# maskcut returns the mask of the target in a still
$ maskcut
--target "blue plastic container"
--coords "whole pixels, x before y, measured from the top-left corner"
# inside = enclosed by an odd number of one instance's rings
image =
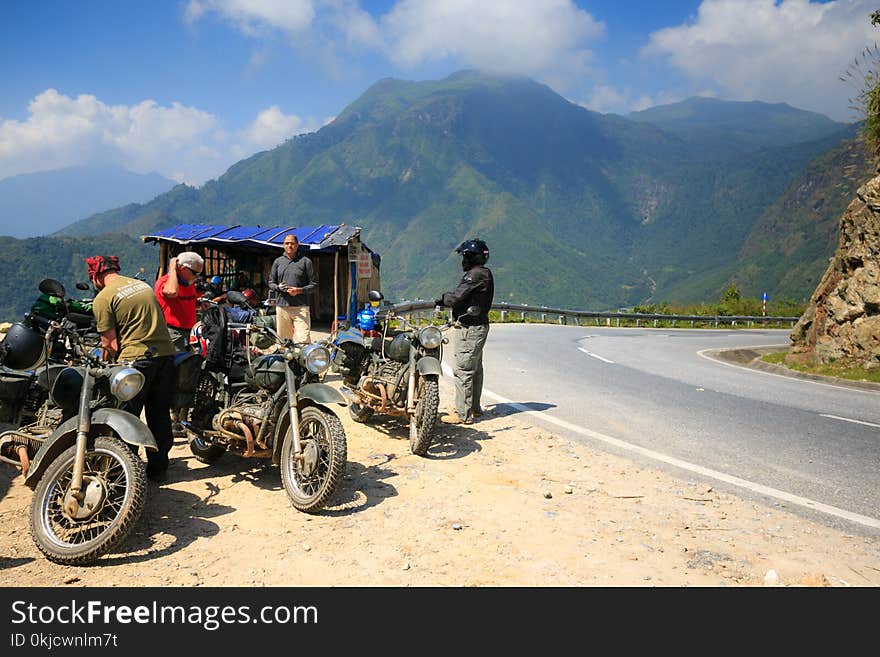
[[[375,326],[375,312],[369,305],[365,305],[364,309],[357,314],[358,327],[362,330],[373,330]]]

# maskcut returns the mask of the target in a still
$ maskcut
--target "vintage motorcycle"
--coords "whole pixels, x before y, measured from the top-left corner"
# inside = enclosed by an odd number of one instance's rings
[[[371,338],[358,328],[350,328],[340,332],[334,340],[332,358],[335,370],[342,374],[344,386],[339,389],[349,398],[349,413],[356,422],[366,422],[374,413],[400,415],[408,418],[410,447],[412,454],[424,456],[431,446],[439,405],[439,378],[441,374],[442,345],[449,340],[442,335],[444,331],[459,325],[457,318],[440,326],[429,325],[420,328],[412,324],[389,308],[376,316],[385,320],[380,336]],[[384,297],[379,291],[371,291],[368,296],[372,304],[377,305]],[[389,327],[394,320],[401,324],[401,331],[392,331]],[[480,310],[475,306],[468,308],[466,314],[475,316]]]
[[[271,459],[272,465],[280,465],[283,486],[294,507],[303,512],[316,513],[329,503],[341,483],[347,460],[346,436],[341,422],[327,404],[334,403],[346,405],[345,397],[319,380],[329,367],[329,349],[321,343],[301,345],[280,337],[266,322],[243,324],[233,323],[223,311],[214,314],[213,320],[203,315],[203,330],[209,332],[206,360],[194,399],[189,420],[181,423],[191,436],[190,449],[199,461],[210,464],[228,451],[245,458]],[[227,299],[234,304],[247,304],[241,293],[229,290]],[[260,343],[260,339],[268,340],[277,353],[261,353]],[[218,355],[211,352],[221,339],[224,343]],[[242,330],[247,336],[243,341],[237,336]],[[212,321],[219,321],[223,326],[213,327]]]
[[[18,426],[34,423],[45,410],[44,406],[48,398],[50,381],[53,374],[63,368],[73,355],[72,346],[63,331],[53,331],[44,342],[45,352],[40,354],[42,365],[38,368],[33,368],[16,354],[28,354],[28,349],[12,349],[20,340],[22,344],[32,342],[34,333],[45,338],[52,322],[66,320],[69,330],[74,330],[84,344],[94,346],[99,345],[99,337],[96,331],[90,303],[65,298],[63,284],[53,279],[44,279],[39,286],[40,294],[20,323],[16,323],[9,329],[0,347],[0,421]]]
[[[146,466],[134,450],[141,446],[152,451],[158,449],[153,435],[138,417],[114,407],[118,403],[133,399],[144,385],[143,374],[126,363],[110,364],[99,360],[97,350],[90,348],[79,334],[76,323],[68,318],[51,320],[44,335],[24,325],[0,345],[4,363],[20,369],[37,370],[45,361],[49,344],[60,335],[70,349],[75,365],[43,368],[41,383],[49,392],[36,423],[0,433],[0,460],[21,468],[27,486],[34,491],[29,513],[30,532],[37,547],[51,561],[66,565],[82,565],[91,563],[118,545],[129,533],[143,511],[146,492]],[[63,286],[55,281],[53,294],[64,297]]]

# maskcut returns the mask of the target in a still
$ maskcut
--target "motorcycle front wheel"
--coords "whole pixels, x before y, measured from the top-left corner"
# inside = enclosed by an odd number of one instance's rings
[[[335,494],[343,477],[347,460],[347,448],[344,427],[334,414],[312,406],[306,406],[300,412],[299,424],[302,447],[302,459],[295,458],[292,433],[289,423],[284,433],[285,437],[281,449],[281,467],[282,483],[294,507],[306,513],[317,513],[328,503]]]
[[[30,508],[29,520],[31,535],[38,549],[51,561],[65,565],[85,565],[93,562],[123,541],[137,522],[144,508],[147,486],[145,465],[124,442],[113,436],[98,436],[85,456],[83,484],[86,494],[86,504],[93,507],[79,518],[72,518],[64,509],[64,499],[72,480],[76,447],[72,446],[60,454],[48,467],[36,486]]]
[[[439,383],[436,375],[426,375],[419,378],[416,393],[416,400],[415,413],[410,419],[410,447],[413,454],[420,456],[426,455],[433,439],[433,433],[438,414],[439,404]]]

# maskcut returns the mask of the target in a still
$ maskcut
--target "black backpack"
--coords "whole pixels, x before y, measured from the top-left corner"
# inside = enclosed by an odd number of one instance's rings
[[[205,361],[205,368],[210,371],[219,372],[228,371],[231,359],[227,352],[227,322],[226,313],[218,306],[211,306],[202,313],[202,335],[207,343]]]

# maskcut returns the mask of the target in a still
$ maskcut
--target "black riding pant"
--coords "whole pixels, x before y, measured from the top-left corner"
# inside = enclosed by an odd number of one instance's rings
[[[176,379],[173,359],[172,355],[141,360],[134,363],[134,367],[144,374],[145,382],[141,391],[131,400],[122,405],[122,409],[139,417],[143,409],[147,425],[156,440],[158,451],[146,450],[148,465],[151,469],[164,470],[168,465],[168,455],[173,445],[173,440],[170,413],[176,389]]]

